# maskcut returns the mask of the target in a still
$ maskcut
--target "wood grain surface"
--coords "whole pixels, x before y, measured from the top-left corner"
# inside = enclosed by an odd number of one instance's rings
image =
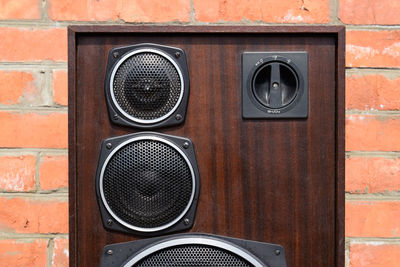
[[[103,227],[95,194],[94,182],[101,141],[106,138],[135,132],[139,130],[116,126],[111,123],[107,114],[104,90],[105,69],[109,50],[114,47],[143,43],[155,43],[183,48],[187,55],[190,79],[190,92],[187,116],[184,124],[176,127],[160,129],[155,131],[191,138],[194,143],[201,181],[200,197],[194,226],[190,232],[203,232],[279,244],[284,245],[288,266],[344,266],[344,64],[343,27],[156,27],[152,26],[112,27],[73,26],[69,30],[69,118],[70,190],[70,266],[98,266],[103,245],[134,240],[142,237],[106,231]],[[307,51],[309,58],[309,115],[307,119],[287,119],[243,120],[241,114],[241,54],[246,51]]]

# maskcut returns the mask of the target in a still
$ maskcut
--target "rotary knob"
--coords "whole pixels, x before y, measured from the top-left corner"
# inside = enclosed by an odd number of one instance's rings
[[[297,96],[299,88],[299,84],[296,72],[292,67],[281,61],[271,61],[259,67],[254,74],[252,85],[252,91],[257,101],[265,107],[273,109],[280,109],[290,104]]]

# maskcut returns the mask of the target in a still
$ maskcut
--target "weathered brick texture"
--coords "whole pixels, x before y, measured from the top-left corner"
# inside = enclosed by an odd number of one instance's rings
[[[71,1],[53,0],[0,0],[0,237],[0,266],[68,266],[68,216],[67,189],[68,185],[67,132],[68,83],[67,78],[67,25],[82,23],[110,24],[140,23],[183,24],[267,25],[276,24],[330,25],[335,24],[351,25],[346,32],[346,65],[348,69],[346,77],[346,190],[347,194],[346,211],[347,261],[350,267],[372,266],[397,267],[400,261],[400,74],[400,2],[385,0],[285,0],[278,1],[202,0],[75,0]]]
[[[380,31],[376,30],[348,30],[346,34],[346,66],[351,67],[384,67],[388,68],[395,67],[400,67],[400,62],[399,58],[400,54],[400,30],[384,30]]]
[[[64,239],[58,238],[54,240],[54,251],[52,257],[52,261],[53,267],[68,267],[69,265],[69,254],[68,243],[68,239]]]
[[[0,120],[3,124],[0,124],[0,147],[8,147],[12,148],[15,147],[38,148],[67,148],[67,114],[58,112],[33,113],[0,111]]]
[[[400,201],[348,201],[346,204],[346,236],[353,237],[385,237],[396,238],[400,237],[400,214]]]
[[[41,15],[40,5],[40,1],[34,0],[20,0],[16,1],[10,0],[0,0],[0,20],[20,20],[35,19],[39,19]]]
[[[399,191],[400,185],[400,158],[365,157],[356,157],[358,156],[346,159],[346,191],[353,193],[377,193],[394,192]]]
[[[154,1],[142,0],[104,0],[100,1],[94,0],[77,0],[69,1],[49,0],[49,7],[48,11],[50,19],[65,21],[114,21],[137,22],[166,22],[173,21],[188,22],[190,18],[190,1],[186,0],[158,0]]]
[[[348,74],[346,80],[346,109],[369,110],[400,110],[400,72],[384,72],[381,74]]]
[[[59,70],[53,72],[53,98],[55,103],[60,105],[64,105],[64,106],[68,105],[68,82],[67,71]]]
[[[34,190],[35,186],[35,179],[36,165],[35,167],[36,157],[33,155],[24,155],[22,154],[17,156],[11,155],[0,155],[0,191],[15,191],[17,192]]]
[[[39,174],[40,180],[40,189],[45,190],[54,190],[68,187],[68,159],[66,155],[46,155],[41,159],[40,164],[40,170]]]
[[[28,61],[41,61],[45,60],[56,61],[67,61],[67,32],[65,28],[58,28],[42,29],[14,27],[0,27],[0,61],[6,62],[15,61],[21,62]]]
[[[398,267],[400,262],[400,244],[385,244],[382,242],[370,242],[366,244],[350,244],[350,267],[375,267],[379,266],[386,267]]]
[[[339,0],[339,18],[343,23],[350,24],[370,24],[368,25],[380,24],[393,25],[400,24],[400,1],[384,0]]]
[[[35,76],[33,72],[21,71],[0,71],[0,105],[13,105],[26,103],[27,104],[33,103],[37,98],[40,98],[40,87],[41,81],[38,81],[37,77],[37,73]]]
[[[14,233],[40,233],[44,234],[49,233],[68,233],[68,205],[67,201],[54,199],[48,200],[42,197],[32,199],[16,197],[8,198],[10,197],[0,197],[0,231]]]
[[[329,0],[318,0],[300,1],[294,0],[272,1],[264,1],[252,0],[248,1],[234,0],[229,1],[221,0],[194,0],[195,18],[200,21],[207,22],[219,22],[223,21],[232,22],[251,21],[255,22],[260,21],[265,22],[288,23],[327,23],[330,21],[329,12]]]
[[[346,151],[400,151],[400,128],[400,116],[372,115],[347,115],[346,120]]]
[[[39,239],[35,240],[0,240],[0,261],[2,266],[25,267],[32,266],[41,266],[45,267],[47,260],[47,249],[48,241],[43,239]]]

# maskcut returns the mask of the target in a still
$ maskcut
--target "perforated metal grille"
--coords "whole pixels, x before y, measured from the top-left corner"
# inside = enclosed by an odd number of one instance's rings
[[[192,192],[192,174],[187,163],[181,154],[173,147],[165,143],[154,140],[137,140],[124,146],[115,153],[110,160],[105,168],[103,180],[103,190],[106,202],[115,215],[125,222],[135,227],[148,228],[152,228],[164,226],[178,217],[190,203]]]
[[[186,245],[182,246],[172,247],[153,253],[134,265],[136,267],[171,266],[182,267],[203,267],[216,266],[233,267],[252,266],[252,265],[240,257],[228,251],[226,251],[220,248],[202,245]]]
[[[154,120],[162,118],[174,109],[178,104],[180,97],[183,92],[181,89],[181,82],[179,74],[174,65],[166,58],[158,54],[149,52],[144,52],[133,55],[125,60],[118,68],[114,77],[112,89],[117,103],[120,108],[130,116],[136,119],[145,120]]]

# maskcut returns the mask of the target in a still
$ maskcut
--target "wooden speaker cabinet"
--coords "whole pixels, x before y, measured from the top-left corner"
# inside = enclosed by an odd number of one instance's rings
[[[190,139],[194,147],[200,182],[200,187],[193,224],[189,229],[181,228],[180,233],[204,233],[283,245],[288,266],[344,266],[344,60],[345,28],[340,26],[89,26],[70,26],[69,31],[69,168],[70,258],[71,266],[99,266],[104,245],[149,238],[133,233],[104,228],[96,195],[95,180],[103,140],[128,134],[141,133],[143,129],[115,124],[108,113],[105,88],[107,64],[111,49],[150,43],[159,46],[174,47],[185,53],[190,85],[185,117],[181,123],[149,130],[155,132]],[[249,79],[250,73],[257,73],[257,78]]]

